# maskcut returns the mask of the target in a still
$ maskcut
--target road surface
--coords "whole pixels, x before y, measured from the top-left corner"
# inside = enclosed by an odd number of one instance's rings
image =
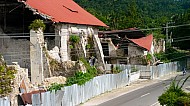
[[[158,98],[164,91],[168,86],[169,88],[169,85],[173,78],[171,79],[165,80],[155,84],[148,86],[145,87],[123,95],[117,98],[115,98],[111,100],[110,100],[98,105],[99,106],[159,106],[158,99]],[[177,77],[177,81],[182,78],[182,80],[184,80],[188,74],[184,76],[180,75]],[[184,88],[186,88],[188,86],[190,86],[190,79],[185,83]]]

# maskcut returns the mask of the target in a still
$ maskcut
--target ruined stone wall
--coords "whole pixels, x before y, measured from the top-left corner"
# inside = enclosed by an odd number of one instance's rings
[[[95,47],[90,48],[93,49],[95,48],[95,54],[100,56],[96,56],[99,57],[100,57],[100,61],[104,61],[102,56],[100,55],[103,55],[103,51],[101,49],[100,51],[101,45],[99,44],[100,42],[98,36],[98,30],[96,28],[89,26],[84,25],[66,24],[57,24],[55,28],[55,34],[60,36],[56,36],[55,39],[55,46],[57,46],[60,50],[60,57],[62,62],[66,61],[71,60],[71,55],[75,55],[77,53],[70,53],[69,40],[70,35],[78,35],[81,39],[79,44],[81,45],[80,50],[81,53],[84,54],[84,57],[87,57],[88,51],[86,50],[86,46],[89,42],[88,41],[88,37],[94,38],[93,39],[94,43],[93,41]],[[97,46],[98,45],[100,46]]]
[[[142,64],[140,65],[145,64],[146,64],[146,62],[144,58],[144,53],[145,49],[141,48],[138,46],[133,44],[129,44],[128,49],[129,64],[135,64],[133,65]]]
[[[15,77],[13,83],[13,87],[14,85],[12,93],[9,95],[11,102],[11,106],[18,106],[17,103],[18,105],[18,100],[17,95],[22,92],[19,91],[19,87],[22,88],[23,88],[23,84],[25,88],[24,91],[22,89],[23,93],[22,91],[23,94],[25,90],[25,92],[30,92],[30,86],[31,88],[30,82],[28,78],[28,69],[24,68],[22,68],[18,65],[19,64],[15,62],[14,65],[8,65],[8,67],[14,67],[17,72],[15,75]]]
[[[18,63],[21,67],[30,69],[30,52],[29,54],[30,46],[30,41],[29,41],[25,39],[18,39],[4,38],[0,38],[0,54],[3,55],[4,58],[6,63],[8,64],[12,64],[12,62],[18,62]]]
[[[144,55],[144,50],[138,46],[133,44],[129,44],[128,49],[128,57],[133,57],[141,55]]]
[[[146,65],[147,64],[144,56],[136,56],[134,57],[129,57],[129,64],[134,65]]]
[[[154,38],[154,44],[153,42],[154,46],[154,53],[164,52],[165,50],[165,43],[164,39],[159,40],[155,40]]]

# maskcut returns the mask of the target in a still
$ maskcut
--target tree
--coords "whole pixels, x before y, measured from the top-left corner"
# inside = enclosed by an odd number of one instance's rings
[[[190,27],[189,25],[187,26],[185,26],[177,27],[173,29],[173,33],[172,38],[174,39],[174,43],[173,41],[172,45],[181,49],[190,49],[189,44],[190,46],[190,39],[189,35]],[[174,18],[175,24],[177,25],[190,24],[190,9],[188,10],[183,14],[176,15]]]
[[[125,29],[130,27],[147,28],[153,28],[162,26],[163,23],[166,23],[171,16],[182,13],[189,8],[190,8],[190,1],[188,0],[138,0],[111,0],[113,1],[107,0],[75,0],[78,4],[87,10],[92,10],[93,8],[93,12],[89,11],[90,12],[109,26],[110,29]]]

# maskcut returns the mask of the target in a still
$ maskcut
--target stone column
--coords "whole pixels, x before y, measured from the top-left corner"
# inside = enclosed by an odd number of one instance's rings
[[[56,46],[60,47],[60,53],[61,61],[63,62],[64,61],[68,61],[68,39],[69,33],[67,25],[63,24],[62,25],[58,25],[57,28],[59,29],[57,29],[59,33],[57,33],[58,35],[59,36],[55,38],[57,38],[55,43],[58,42],[58,44]]]
[[[31,82],[34,84],[41,84],[44,78],[43,73],[43,53],[42,49],[43,51],[44,39],[43,32],[41,30],[37,31],[31,30],[30,33],[30,54],[31,70]]]

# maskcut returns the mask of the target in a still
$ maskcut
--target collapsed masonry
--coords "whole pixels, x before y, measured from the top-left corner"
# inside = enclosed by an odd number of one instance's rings
[[[71,51],[72,51],[69,45],[70,45],[69,38],[71,35],[75,35],[80,37],[80,42],[79,40],[78,46],[80,54],[79,57],[83,57],[87,59],[89,56],[93,55],[97,57],[98,62],[98,66],[100,66],[104,67],[104,62],[102,49],[99,38],[98,37],[98,30],[92,27],[87,26],[83,25],[74,25],[62,24],[58,24],[56,27],[55,42],[55,47],[51,50],[47,51],[47,43],[44,42],[44,36],[42,31],[30,31],[30,51],[31,71],[31,79],[32,83],[37,84],[41,84],[44,80],[44,78],[46,78],[54,76],[65,76],[65,77],[73,75],[75,72],[79,70],[84,71],[86,70],[84,66],[81,62],[72,61],[72,57],[73,55],[77,55],[76,52],[72,53]],[[89,41],[88,42],[88,37],[91,37],[93,42],[92,49],[93,50],[89,52],[86,47],[88,45]]]
[[[13,33],[24,32],[28,32],[28,27],[31,21],[37,18],[46,20],[46,23],[51,24],[51,26],[47,32],[55,32],[54,36],[48,39],[43,40],[44,36],[43,34],[31,32],[30,39],[25,37],[26,38],[12,38],[11,35],[8,35],[9,38],[5,39],[4,38],[0,39],[1,44],[0,45],[1,54],[5,57],[6,63],[10,64],[13,62],[17,62],[22,67],[29,68],[29,78],[31,75],[33,84],[37,82],[41,83],[45,78],[50,77],[56,75],[56,76],[61,75],[67,75],[68,73],[52,73],[49,62],[51,61],[47,58],[49,54],[54,59],[61,63],[66,63],[62,65],[65,72],[72,66],[82,67],[80,63],[77,65],[72,65],[76,63],[74,63],[69,61],[73,60],[73,56],[75,53],[70,47],[69,40],[69,36],[73,34],[79,36],[81,39],[78,46],[79,48],[78,52],[80,57],[88,58],[88,56],[92,55],[96,55],[100,66],[104,67],[104,62],[102,50],[100,42],[98,38],[98,26],[104,27],[108,26],[102,22],[92,15],[83,9],[77,4],[71,0],[57,0],[52,2],[51,0],[45,0],[46,3],[44,5],[44,1],[34,0],[18,0],[18,2],[14,0],[10,0],[10,3],[15,3],[19,6],[8,14],[5,14],[3,18],[0,18],[1,21],[4,21],[4,25],[2,25],[4,30],[10,26],[5,22],[10,22],[12,26],[11,27],[11,32]],[[92,39],[93,39],[91,43],[95,45],[91,48],[92,51],[86,48],[88,42],[87,39],[90,35]],[[50,52],[44,52],[44,48],[47,45],[48,50],[52,50],[55,46],[53,57]],[[6,5],[4,10],[8,10],[12,9],[11,4],[10,6]],[[20,15],[21,11],[24,15]],[[49,40],[51,39],[52,41],[50,44]],[[3,2],[7,4],[6,0]],[[82,71],[86,69],[81,68]],[[17,26],[20,25],[21,29]],[[64,65],[68,63],[70,65]],[[13,29],[16,30],[12,32]],[[40,5],[43,4],[43,7]],[[11,18],[14,17],[14,20]],[[22,35],[27,36],[23,34]]]

